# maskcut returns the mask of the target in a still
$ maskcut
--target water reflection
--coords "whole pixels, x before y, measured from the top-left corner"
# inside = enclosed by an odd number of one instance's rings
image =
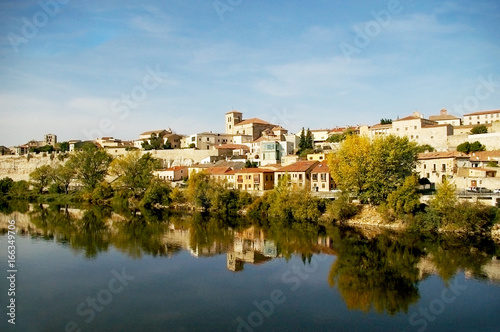
[[[33,237],[55,241],[91,259],[113,248],[133,258],[139,258],[145,255],[170,258],[184,250],[197,257],[206,257],[225,254],[227,258],[227,270],[234,272],[244,271],[245,264],[262,265],[276,258],[290,259],[294,255],[301,257],[304,264],[310,263],[313,255],[320,254],[336,256],[326,281],[333,288],[337,288],[349,309],[394,314],[401,312],[407,313],[411,305],[419,301],[419,283],[430,275],[438,275],[447,283],[459,272],[464,271],[469,278],[500,282],[500,262],[496,259],[500,252],[498,245],[490,240],[482,238],[460,238],[443,235],[397,234],[393,232],[372,232],[349,228],[325,227],[310,223],[287,225],[269,222],[262,225],[253,225],[243,219],[225,220],[213,215],[199,214],[178,214],[166,211],[145,210],[141,211],[114,211],[109,208],[94,206],[83,209],[77,209],[66,206],[21,205],[5,210],[6,214],[0,216],[0,226],[2,233],[6,233],[7,220],[14,218],[19,232],[28,234]]]

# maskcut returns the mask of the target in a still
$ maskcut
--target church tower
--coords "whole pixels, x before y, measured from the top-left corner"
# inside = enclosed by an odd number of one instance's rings
[[[234,110],[225,114],[226,134],[236,134],[235,125],[242,121],[242,113]]]

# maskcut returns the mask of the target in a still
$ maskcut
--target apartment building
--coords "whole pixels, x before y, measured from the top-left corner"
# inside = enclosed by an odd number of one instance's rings
[[[500,110],[491,110],[489,111],[482,111],[469,113],[464,115],[463,118],[463,124],[466,125],[470,125],[487,124],[492,123],[496,121],[500,121]]]

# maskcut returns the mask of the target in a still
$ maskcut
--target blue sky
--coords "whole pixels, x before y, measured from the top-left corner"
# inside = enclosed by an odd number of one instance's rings
[[[51,0],[33,1],[4,0],[0,4],[0,145],[18,145],[33,139],[41,140],[46,133],[56,133],[59,140],[86,139],[101,135],[134,140],[143,131],[169,127],[181,134],[224,130],[224,114],[232,109],[241,110],[246,118],[256,117],[285,126],[294,133],[304,126],[312,129],[361,124],[375,124],[382,118],[403,117],[417,110],[427,116],[438,113],[442,107],[459,116],[468,112],[500,108],[500,4],[496,1],[419,1],[413,0],[367,1],[257,1],[241,0],[201,1]]]

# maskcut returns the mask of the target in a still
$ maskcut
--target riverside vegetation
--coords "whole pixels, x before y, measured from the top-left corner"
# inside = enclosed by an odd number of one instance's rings
[[[81,203],[112,206],[119,209],[136,211],[185,209],[207,211],[225,220],[243,214],[251,221],[262,225],[271,223],[282,226],[307,227],[308,224],[325,225],[333,222],[342,223],[355,216],[364,205],[376,206],[379,213],[388,224],[399,221],[412,231],[426,231],[433,232],[441,230],[481,234],[488,234],[500,215],[499,209],[474,203],[458,203],[454,186],[446,181],[438,187],[435,195],[427,206],[420,203],[419,179],[413,173],[417,160],[417,154],[422,148],[405,138],[391,135],[373,140],[356,135],[346,135],[336,152],[330,155],[329,163],[333,179],[342,193],[338,199],[331,201],[315,198],[309,190],[295,188],[285,176],[279,180],[275,188],[258,198],[247,192],[232,188],[226,182],[214,180],[209,174],[202,172],[190,176],[186,189],[173,188],[168,182],[154,177],[153,171],[160,167],[159,161],[148,153],[143,155],[138,151],[130,151],[127,155],[114,159],[104,151],[91,144],[87,144],[70,156],[67,162],[56,167],[42,166],[30,174],[31,182],[17,181],[7,178],[0,180],[0,207],[11,201],[27,200],[31,202],[69,204]],[[351,203],[354,196],[361,204]],[[79,183],[78,188],[71,187],[71,183]]]

